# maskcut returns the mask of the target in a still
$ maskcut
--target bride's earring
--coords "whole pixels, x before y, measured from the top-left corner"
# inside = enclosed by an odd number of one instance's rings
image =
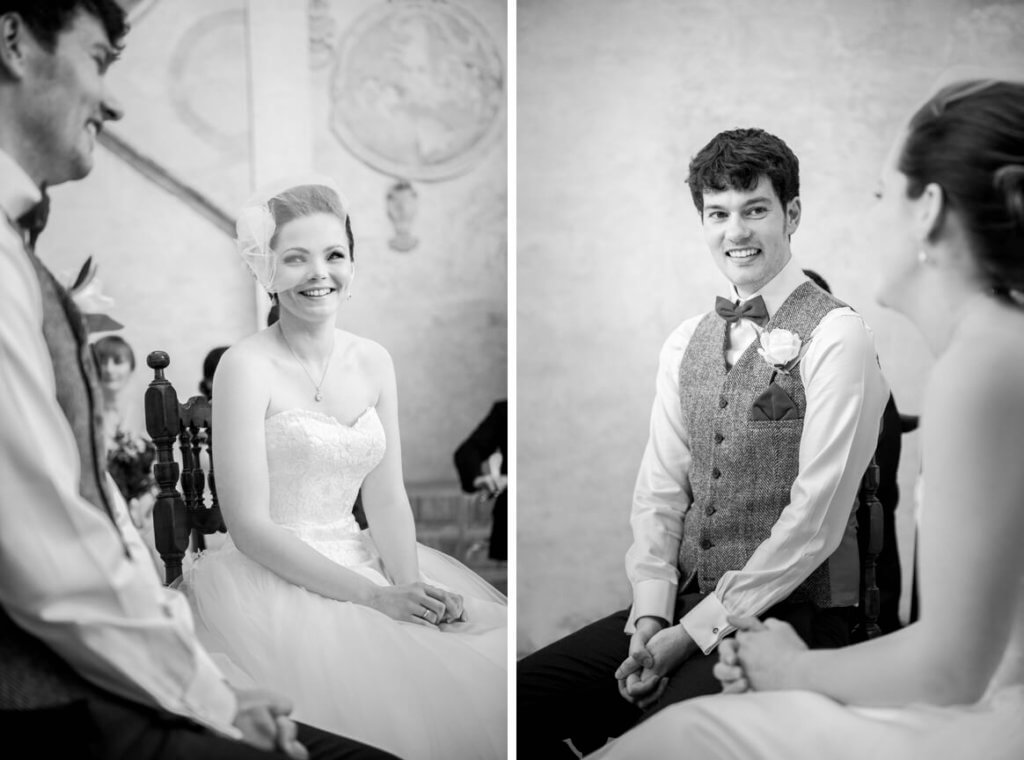
[[[929,259],[927,254],[924,249],[920,249],[917,255],[917,260],[919,264],[924,265],[928,263]]]

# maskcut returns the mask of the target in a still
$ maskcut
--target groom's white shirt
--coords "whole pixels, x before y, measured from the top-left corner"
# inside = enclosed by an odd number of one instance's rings
[[[727,623],[726,615],[758,615],[785,598],[838,547],[844,536],[857,490],[865,468],[876,447],[880,421],[890,391],[877,362],[872,334],[859,315],[848,307],[830,311],[811,334],[800,368],[807,402],[799,454],[799,473],[790,491],[790,500],[769,536],[755,551],[744,567],[725,573],[713,591],[679,621],[703,652],[708,654],[734,628]],[[671,622],[679,578],[677,563],[684,514],[693,500],[687,483],[690,464],[689,436],[680,406],[679,366],[703,313],[683,322],[667,339],[661,351],[648,440],[635,486],[631,518],[634,541],[626,555],[626,570],[633,589],[633,606],[625,631],[632,634],[636,618],[653,615]],[[775,313],[790,294],[807,279],[792,257],[783,269],[756,294],[763,298],[770,316]],[[732,366],[758,335],[754,324],[744,319],[731,327],[727,358]],[[848,579],[846,598],[833,599],[837,606],[857,605],[856,579]],[[732,288],[731,299],[740,298]]]
[[[0,514],[0,601],[16,623],[49,645],[87,679],[116,694],[190,718],[230,737],[242,737],[233,724],[238,701],[195,636],[189,604],[180,593],[163,587],[113,482],[108,479],[123,541],[104,510],[82,499],[78,491],[80,460],[72,430],[56,400],[56,380],[43,332],[43,302],[40,286],[13,221],[40,200],[40,191],[10,155],[0,150],[0,268]],[[128,544],[133,558],[124,554]]]

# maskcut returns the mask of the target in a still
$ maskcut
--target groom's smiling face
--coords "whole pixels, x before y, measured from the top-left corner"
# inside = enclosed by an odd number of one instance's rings
[[[720,270],[735,286],[740,296],[747,296],[759,290],[778,274],[791,257],[789,237],[798,227],[800,218],[800,200],[796,197],[784,206],[778,197],[769,178],[763,174],[754,187],[747,190],[732,188],[721,190],[705,190],[703,194],[702,224],[706,242]]]

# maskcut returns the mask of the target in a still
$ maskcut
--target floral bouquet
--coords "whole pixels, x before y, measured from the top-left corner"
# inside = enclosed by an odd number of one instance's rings
[[[107,465],[109,471],[127,502],[150,491],[156,483],[152,471],[152,466],[155,456],[155,445],[147,439],[133,434],[120,427],[115,434],[112,449],[108,452]]]

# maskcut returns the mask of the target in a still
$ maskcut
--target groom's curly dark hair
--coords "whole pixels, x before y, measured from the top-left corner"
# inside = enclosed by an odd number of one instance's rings
[[[779,138],[759,128],[746,128],[721,132],[696,154],[690,163],[687,181],[697,213],[703,214],[703,192],[708,191],[723,191],[728,189],[751,190],[756,186],[761,176],[767,176],[783,206],[799,195],[799,161],[790,148]]]
[[[69,28],[78,12],[84,12],[96,18],[103,26],[110,42],[116,48],[120,49],[124,37],[129,29],[124,9],[114,0],[0,0],[0,14],[15,13],[21,17],[33,35],[46,50],[51,53],[55,50],[58,34]]]

